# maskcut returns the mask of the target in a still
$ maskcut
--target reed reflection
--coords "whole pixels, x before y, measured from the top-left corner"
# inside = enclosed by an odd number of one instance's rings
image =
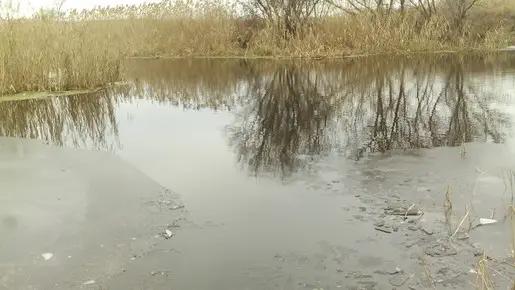
[[[111,90],[65,97],[27,100],[0,102],[0,134],[5,136],[47,140],[51,145],[64,146],[70,146],[93,149],[112,150],[119,148],[118,131],[118,126],[115,114],[116,96]]]
[[[491,55],[455,55],[379,58],[370,57],[344,60],[311,62],[303,61],[193,60],[130,60],[123,69],[128,84],[99,92],[77,96],[9,102],[0,102],[0,135],[44,139],[55,145],[69,145],[92,149],[115,150],[123,144],[119,139],[119,105],[123,103],[136,106],[134,102],[142,100],[158,106],[172,106],[190,110],[232,111],[235,120],[227,126],[226,132],[230,147],[236,153],[239,163],[252,174],[272,173],[287,177],[307,164],[332,152],[336,152],[356,161],[370,154],[387,152],[391,150],[453,146],[476,140],[502,142],[511,122],[510,116],[493,107],[492,103],[505,103],[512,102],[499,87],[500,79],[515,73],[508,69],[515,61],[514,54]],[[174,134],[164,130],[161,134]]]

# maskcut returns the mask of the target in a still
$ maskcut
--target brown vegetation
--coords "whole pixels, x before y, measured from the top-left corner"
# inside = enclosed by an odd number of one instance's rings
[[[515,15],[513,0],[489,0],[503,2],[484,4],[484,0],[391,0],[304,0],[300,1],[272,0],[243,0],[238,5],[224,6],[218,1],[205,0],[200,2],[164,1],[160,3],[135,6],[122,6],[84,11],[61,12],[60,6],[53,10],[42,11],[29,18],[16,17],[12,7],[0,13],[0,94],[11,94],[26,91],[57,91],[81,88],[92,88],[120,80],[120,62],[127,57],[170,56],[178,57],[197,56],[278,56],[309,57],[340,57],[352,54],[365,54],[499,48],[505,46],[514,29]]]

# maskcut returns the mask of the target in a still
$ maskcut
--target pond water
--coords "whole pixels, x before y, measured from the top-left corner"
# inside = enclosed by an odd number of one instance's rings
[[[499,259],[507,258],[511,252],[509,222],[475,229],[455,247],[460,251],[452,257],[430,255],[423,250],[443,236],[444,197],[447,186],[451,186],[455,212],[451,232],[457,227],[467,205],[473,218],[507,215],[511,193],[506,193],[506,171],[515,168],[515,140],[513,128],[515,113],[515,53],[504,52],[491,55],[443,55],[400,57],[379,57],[316,61],[286,61],[221,59],[203,60],[130,60],[123,66],[127,84],[100,93],[44,99],[0,102],[0,135],[44,140],[52,145],[111,152],[159,183],[179,194],[186,204],[188,220],[169,241],[137,263],[123,266],[115,278],[103,279],[106,289],[169,289],[170,285],[183,289],[389,289],[393,287],[419,289],[426,287],[468,289],[476,277],[469,271],[475,262],[474,250],[483,249]],[[424,209],[423,221],[434,230],[411,228],[400,221],[389,234],[376,230],[379,222],[398,223],[382,213],[386,205],[403,201]],[[407,240],[419,240],[419,250],[406,246]],[[497,275],[499,285],[508,285],[510,279]],[[421,265],[419,254],[424,255],[429,271]],[[395,268],[403,269],[400,273],[383,274]]]

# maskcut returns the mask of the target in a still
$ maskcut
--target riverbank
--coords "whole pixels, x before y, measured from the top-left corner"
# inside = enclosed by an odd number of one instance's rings
[[[505,47],[488,49],[472,48],[463,47],[458,50],[446,50],[424,51],[404,51],[388,52],[364,54],[334,55],[336,56],[305,56],[283,55],[275,55],[271,56],[259,55],[236,55],[204,56],[200,55],[178,56],[169,56],[165,55],[161,56],[134,56],[125,58],[128,60],[142,60],[165,59],[204,59],[208,60],[211,59],[215,60],[218,59],[253,60],[295,60],[299,59],[310,60],[339,60],[355,58],[374,57],[384,56],[388,57],[403,56],[436,55],[457,54],[482,54],[487,55],[493,53],[511,51],[515,51],[515,46],[509,46]]]
[[[322,58],[339,58],[360,55],[395,54],[447,51],[490,51],[507,47],[513,38],[515,13],[506,1],[501,5],[473,6],[459,22],[442,7],[435,7],[432,15],[425,15],[419,6],[407,7],[403,10],[390,9],[385,11],[381,10],[357,9],[351,12],[345,12],[333,5],[316,7],[319,13],[294,23],[283,23],[277,19],[240,14],[237,8],[224,6],[216,1],[205,0],[196,5],[181,3],[172,4],[167,2],[134,6],[123,6],[82,11],[58,12],[54,10],[42,11],[30,18],[5,17],[0,23],[0,39],[6,39],[0,43],[0,94],[15,94],[28,91],[66,91],[72,89],[91,89],[106,83],[120,81],[122,73],[119,63],[128,57],[232,57],[255,58],[261,57]],[[475,21],[480,16],[482,22]]]
[[[80,96],[84,98],[91,96],[104,96],[112,94],[126,97],[132,93],[137,96],[141,95],[139,81],[156,82],[155,77],[161,79],[154,85],[161,86],[160,82],[165,82],[167,89],[166,93],[161,91],[153,93],[164,99],[174,99],[174,91],[185,89],[187,95],[194,94],[195,87],[199,82],[208,87],[223,87],[228,90],[231,83],[252,71],[261,74],[273,74],[276,68],[287,63],[295,70],[307,67],[316,71],[330,68],[335,72],[341,71],[342,67],[359,75],[352,82],[366,82],[378,72],[386,74],[400,63],[416,64],[422,70],[440,69],[440,63],[446,61],[458,66],[462,63],[473,61],[490,65],[497,65],[502,58],[503,67],[510,67],[513,62],[513,53],[511,48],[486,51],[480,50],[396,53],[392,54],[354,55],[329,58],[303,58],[287,56],[239,57],[196,57],[192,56],[184,57],[165,56],[145,57],[128,57],[121,61],[122,81],[87,90],[50,91],[36,92],[26,92],[15,94],[7,94],[0,97],[0,102],[17,101],[33,99],[45,99],[57,96]],[[360,70],[359,67],[370,67],[370,70]],[[344,83],[344,80],[338,79],[335,83]],[[210,71],[209,77],[201,72]],[[206,79],[198,80],[199,75]],[[225,74],[218,74],[222,70]],[[162,80],[163,74],[167,77]],[[146,72],[142,76],[141,71]]]

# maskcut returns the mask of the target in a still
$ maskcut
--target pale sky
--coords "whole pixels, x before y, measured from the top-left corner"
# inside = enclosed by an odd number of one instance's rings
[[[63,6],[63,9],[88,9],[92,8],[96,6],[113,6],[123,4],[138,4],[146,2],[159,2],[159,0],[66,0]],[[13,1],[20,3],[21,9],[23,14],[30,13],[36,11],[41,7],[48,8],[55,7],[55,3],[59,0],[22,0],[18,1]],[[0,0],[1,4],[2,0]]]

